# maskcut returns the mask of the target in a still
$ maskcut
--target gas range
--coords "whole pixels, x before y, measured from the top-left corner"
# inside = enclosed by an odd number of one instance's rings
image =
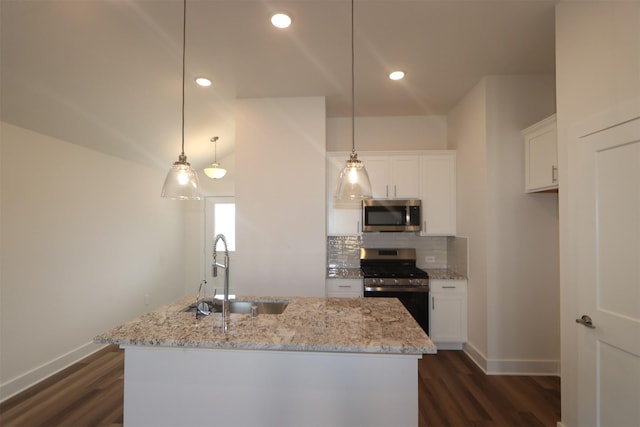
[[[405,292],[429,292],[429,277],[427,272],[416,267],[416,250],[412,248],[360,248],[360,263],[364,281],[365,292],[382,292],[386,291]]]

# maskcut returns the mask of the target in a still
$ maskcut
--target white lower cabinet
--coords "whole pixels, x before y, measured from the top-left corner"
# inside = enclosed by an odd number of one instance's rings
[[[429,336],[439,349],[462,349],[463,345],[467,340],[467,280],[430,280],[429,328]]]
[[[362,297],[363,293],[363,279],[328,278],[326,280],[326,291],[327,297],[345,297],[347,298]]]

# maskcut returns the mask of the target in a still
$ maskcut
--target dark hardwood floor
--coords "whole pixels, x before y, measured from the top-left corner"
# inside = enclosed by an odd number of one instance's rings
[[[487,376],[461,351],[441,351],[436,355],[425,355],[419,363],[419,426],[462,426],[487,427],[544,426],[555,427],[560,418],[560,386],[558,377],[536,376]],[[70,426],[121,426],[123,417],[123,352],[116,346],[110,346],[0,404],[0,425],[5,427]]]
[[[68,426],[72,427],[91,426],[121,426],[123,417],[124,360],[123,353],[116,345],[112,345],[90,356],[36,385],[0,404],[0,426],[7,427]]]
[[[513,376],[485,375],[482,371],[463,351],[439,351],[437,355],[424,355],[419,364],[419,378],[420,426],[472,426],[476,427],[529,426],[544,426],[555,427],[560,419],[560,378],[553,376]]]

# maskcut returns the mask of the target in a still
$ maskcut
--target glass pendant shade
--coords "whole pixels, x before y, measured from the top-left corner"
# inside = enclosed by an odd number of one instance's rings
[[[226,174],[227,170],[221,167],[219,163],[212,163],[210,167],[204,169],[205,174],[210,178],[215,179],[219,179],[223,178]]]
[[[372,198],[372,194],[371,185],[368,174],[362,162],[357,159],[357,154],[352,152],[349,160],[347,160],[345,166],[340,173],[336,190],[335,198],[339,200],[359,200]]]
[[[351,97],[352,151],[349,159],[340,173],[335,195],[335,200],[348,201],[354,201],[372,198],[372,191],[369,177],[363,163],[357,159],[357,154],[355,150],[355,99],[354,34],[354,1],[351,0]]]
[[[164,183],[161,194],[162,197],[178,200],[201,200],[198,188],[199,184],[197,174],[186,160],[186,156],[182,153],[179,158],[170,168]]]
[[[197,173],[191,167],[187,160],[184,149],[185,141],[185,65],[186,39],[186,0],[183,0],[183,22],[182,55],[182,104],[181,111],[182,115],[181,126],[181,152],[178,159],[170,168],[164,183],[161,193],[161,197],[179,200],[200,200],[199,185]]]

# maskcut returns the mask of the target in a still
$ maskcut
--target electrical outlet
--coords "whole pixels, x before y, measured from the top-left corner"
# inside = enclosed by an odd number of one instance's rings
[[[425,262],[430,263],[435,263],[435,256],[430,255],[426,255],[428,256],[425,256]]]

